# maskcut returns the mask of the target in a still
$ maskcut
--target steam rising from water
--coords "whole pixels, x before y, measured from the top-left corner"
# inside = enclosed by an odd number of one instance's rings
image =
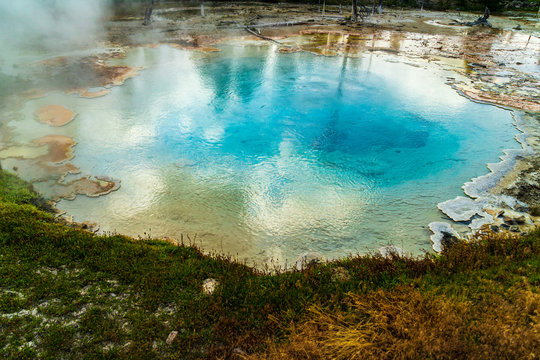
[[[13,65],[19,63],[32,48],[38,48],[46,52],[59,50],[66,51],[81,49],[93,43],[97,38],[102,28],[102,18],[107,15],[109,8],[109,0],[0,0],[0,71],[7,72],[14,69]]]

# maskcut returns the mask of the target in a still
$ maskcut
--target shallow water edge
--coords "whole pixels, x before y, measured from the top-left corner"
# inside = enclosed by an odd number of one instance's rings
[[[519,156],[530,155],[529,153],[526,153],[524,148],[520,150],[510,150],[506,152],[501,161],[500,165],[490,164],[488,166],[490,173],[480,177],[476,178],[464,185],[464,189],[466,194],[474,197],[478,200],[481,196],[487,195],[488,190],[492,188],[501,180],[504,175],[508,173],[515,164],[516,160]],[[483,221],[489,219],[488,213],[483,210],[493,210],[485,207],[478,211],[469,218],[475,217],[475,227]],[[513,207],[520,205],[518,202]],[[108,94],[103,93],[103,97]],[[413,62],[417,60],[413,58]],[[523,142],[521,147],[524,147]],[[508,200],[505,204],[507,205]],[[479,212],[482,213],[480,216]]]

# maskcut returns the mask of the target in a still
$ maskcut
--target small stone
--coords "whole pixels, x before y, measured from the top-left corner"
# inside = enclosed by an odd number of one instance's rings
[[[493,209],[484,209],[484,211],[488,214],[494,216],[492,217],[496,217],[497,211]]]
[[[514,209],[518,212],[526,212],[528,211],[527,207],[520,205],[516,205]]]
[[[324,260],[324,256],[316,252],[306,252],[298,257],[295,262],[295,267],[297,270],[301,270],[306,268],[312,265],[320,263]]]
[[[504,215],[503,220],[506,224],[512,224],[513,222],[513,218],[509,216],[505,216]]]
[[[350,280],[351,276],[348,270],[343,267],[337,266],[339,267],[336,267],[332,268],[332,273],[331,280],[334,282],[344,282]]]
[[[505,211],[503,219],[504,222],[510,225],[516,224],[521,225],[522,225],[528,222],[527,216],[525,216],[525,214],[519,212],[513,211]]]
[[[80,224],[80,225],[82,229],[95,233],[99,231],[99,225],[96,223],[86,221]]]
[[[236,347],[238,348],[234,348],[233,351],[234,354],[245,355],[246,355],[246,352],[240,348]]]
[[[396,246],[392,245],[388,245],[383,247],[379,248],[379,253],[384,257],[386,258],[394,256],[402,257],[406,256],[404,250]]]
[[[497,233],[501,230],[500,229],[499,227],[495,225],[491,225],[490,228],[492,232]]]
[[[442,236],[441,243],[444,249],[447,249],[451,247],[459,242],[459,240],[453,233],[447,232],[442,232]]]
[[[503,210],[491,209],[484,209],[485,212],[495,218],[497,218],[501,216],[504,212]]]
[[[519,224],[517,225],[525,224],[526,222],[526,217],[522,215],[521,216],[514,218],[515,223]]]
[[[516,225],[512,225],[509,227],[509,231],[514,232],[520,232],[520,230],[518,226]]]
[[[166,340],[166,344],[169,345],[173,344],[172,343],[176,338],[178,334],[178,331],[171,331]]]
[[[459,241],[459,234],[452,228],[450,224],[443,222],[433,222],[428,225],[429,229],[433,234],[431,237],[433,244],[433,249],[437,252],[441,252],[446,246],[451,246]]]
[[[219,283],[216,279],[208,278],[210,279],[206,279],[203,283],[203,292],[208,295],[211,295],[215,290],[219,284]]]
[[[510,225],[506,224],[500,224],[500,227],[507,230],[510,228]]]

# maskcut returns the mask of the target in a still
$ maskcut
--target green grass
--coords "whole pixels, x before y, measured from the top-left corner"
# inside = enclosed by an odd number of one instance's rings
[[[248,353],[264,353],[271,344],[284,344],[292,333],[291,324],[300,324],[308,317],[310,308],[317,306],[329,312],[342,310],[351,294],[369,295],[376,291],[388,291],[405,286],[417,289],[421,294],[474,303],[493,296],[504,296],[511,289],[526,288],[536,293],[540,282],[539,231],[521,238],[487,237],[471,243],[461,243],[440,256],[428,255],[417,259],[403,258],[386,259],[378,256],[357,257],[311,267],[301,272],[263,273],[224,257],[204,255],[195,247],[177,246],[160,240],[134,240],[121,236],[99,236],[55,222],[44,201],[27,184],[10,174],[0,171],[0,358],[13,359],[101,358],[166,359],[231,358],[240,349]],[[213,295],[204,295],[201,284],[208,278],[215,278],[221,283]],[[332,280],[335,267],[345,268],[351,276],[346,281]],[[165,341],[172,330],[179,332],[177,338],[168,346]]]

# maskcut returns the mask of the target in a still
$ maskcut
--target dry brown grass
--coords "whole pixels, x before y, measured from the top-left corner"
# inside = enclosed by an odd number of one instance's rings
[[[306,320],[296,328],[291,328],[290,342],[280,345],[269,344],[267,353],[253,355],[250,359],[527,359],[537,359],[540,349],[540,295],[528,289],[512,289],[503,296],[493,295],[474,303],[451,300],[444,296],[423,295],[419,290],[409,287],[400,287],[390,290],[379,290],[366,295],[350,294],[341,310],[330,312],[318,307],[312,307]]]

